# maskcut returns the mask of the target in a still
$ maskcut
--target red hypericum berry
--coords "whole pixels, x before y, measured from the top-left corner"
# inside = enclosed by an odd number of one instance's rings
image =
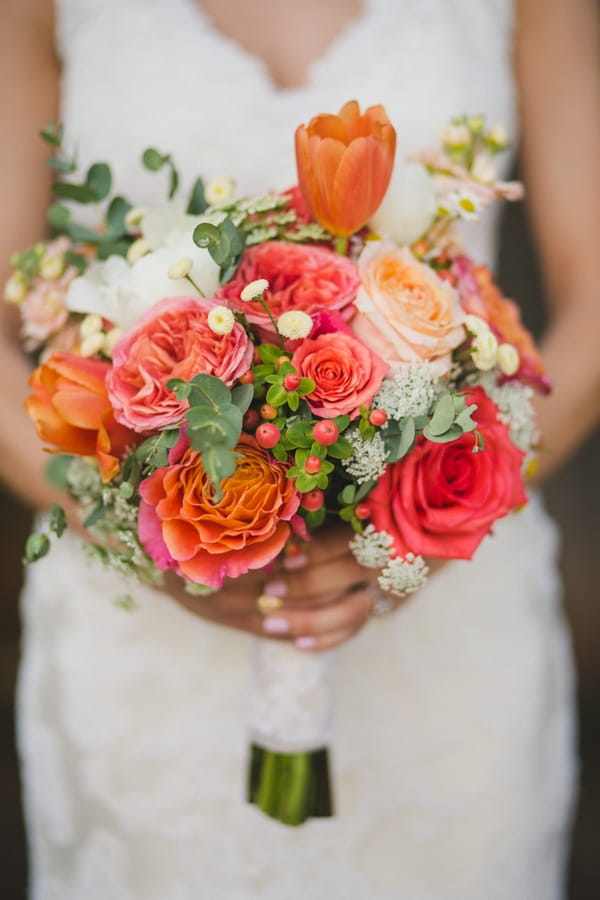
[[[283,378],[283,386],[286,391],[290,392],[294,391],[298,388],[300,384],[301,378],[298,374],[294,373],[290,373]]]
[[[427,253],[428,247],[427,243],[424,241],[417,241],[413,246],[413,252],[415,256],[422,257]]]
[[[452,272],[448,269],[443,269],[437,272],[438,276],[441,280],[451,283],[454,283],[454,276]]]
[[[323,491],[316,489],[301,495],[301,506],[308,511],[316,511],[322,507],[324,502],[324,496]]]
[[[371,425],[379,427],[384,425],[388,419],[388,415],[386,411],[382,409],[378,408],[371,411],[369,415],[368,420]]]
[[[243,427],[245,431],[249,432],[253,432],[256,428],[260,421],[260,417],[258,412],[255,409],[251,408],[244,413],[243,418]]]
[[[259,351],[258,347],[255,346],[253,352],[253,363],[255,364],[259,364],[262,362]]]
[[[252,370],[248,370],[248,371],[242,374],[239,378],[239,382],[242,384],[253,384],[255,376]]]
[[[317,456],[313,455],[308,457],[304,465],[305,471],[310,474],[315,474],[321,470],[322,464],[322,460]]]
[[[255,437],[258,444],[265,449],[269,449],[275,446],[278,442],[280,438],[280,430],[274,423],[262,423],[256,428]]]
[[[278,357],[275,363],[275,367],[278,371],[283,364],[291,362],[290,361],[290,357],[282,354],[282,355]]]
[[[357,518],[362,520],[370,518],[370,507],[366,504],[358,504],[355,508],[354,512]]]
[[[330,420],[323,420],[316,423],[312,430],[313,439],[321,446],[329,446],[334,444],[337,440],[339,436],[339,429],[336,423]]]
[[[268,421],[276,419],[278,417],[279,413],[278,409],[270,404],[266,403],[261,406],[260,410],[260,414],[262,418],[268,420]]]

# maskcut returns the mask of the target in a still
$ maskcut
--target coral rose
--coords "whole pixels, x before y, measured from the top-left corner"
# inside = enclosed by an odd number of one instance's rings
[[[466,334],[462,324],[465,318],[457,293],[452,286],[438,278],[435,272],[415,258],[408,248],[400,248],[390,242],[368,243],[358,260],[362,284],[357,296],[356,305],[359,311],[352,323],[352,329],[363,342],[392,365],[414,361],[429,361],[435,376],[443,376],[449,372],[451,364],[451,351],[465,340]]]
[[[486,320],[500,342],[506,342],[517,348],[520,359],[519,367],[512,378],[525,382],[545,393],[549,392],[551,385],[532,337],[522,322],[519,308],[514,302],[503,296],[493,279],[491,271],[485,266],[476,264],[466,256],[460,256],[454,262],[452,268],[457,277],[457,284],[463,307],[467,313],[476,315]]]
[[[344,332],[322,333],[316,338],[302,341],[293,354],[292,362],[301,376],[312,379],[315,383],[315,388],[305,399],[314,414],[323,418],[333,418],[339,415],[349,414],[353,419],[359,414],[360,406],[369,406],[390,367],[352,335]]]
[[[475,438],[473,434],[465,434],[457,440],[443,444],[433,443],[420,436],[412,451],[398,462],[388,465],[375,488],[365,501],[370,510],[372,523],[378,531],[386,531],[392,536],[397,554],[403,557],[408,551],[426,556],[470,559],[482,540],[490,532],[494,522],[527,501],[520,469],[525,454],[510,441],[508,428],[497,419],[497,408],[480,387],[466,392],[465,400],[478,406],[473,417],[484,440],[484,449],[473,453]]]
[[[170,298],[157,303],[140,321],[138,325],[119,340],[113,349],[113,368],[107,379],[108,391],[118,420],[137,431],[147,433],[181,422],[188,407],[187,401],[179,401],[174,393],[165,386],[174,376],[188,381],[197,374],[202,373],[218,377],[228,386],[234,384],[238,377],[248,370],[252,357],[253,348],[243,327],[237,322],[229,334],[216,335],[208,323],[208,316],[215,303],[206,299]]]
[[[230,307],[244,313],[249,322],[272,334],[273,326],[261,303],[257,300],[243,301],[239,297],[246,284],[259,279],[267,279],[269,287],[263,296],[275,320],[285,311],[300,310],[312,315],[323,309],[336,310],[346,319],[351,318],[355,311],[353,303],[359,284],[358,272],[354,262],[326,248],[279,241],[270,241],[249,248],[244,253],[234,278],[220,289],[215,296],[227,300]]]
[[[362,115],[357,101],[350,101],[343,106],[338,115],[322,114],[313,118],[307,126],[298,126],[295,135],[296,157],[300,189],[315,219],[335,235],[346,237],[361,228],[380,205],[389,184],[393,168],[396,143],[396,134],[382,105],[369,107]]]
[[[172,567],[182,576],[196,583],[220,587],[225,576],[234,578],[253,569],[263,568],[282,550],[291,532],[290,522],[300,504],[293,480],[286,478],[288,466],[273,459],[251,436],[242,434],[237,450],[239,456],[235,473],[222,482],[223,497],[216,503],[211,502],[212,492],[198,452],[192,450],[184,438],[170,453],[170,465],[158,469],[140,485],[141,501],[138,526],[141,543],[160,568]]]
[[[108,362],[76,356],[68,353],[55,353],[33,372],[29,382],[35,393],[26,400],[25,405],[41,439],[54,447],[49,451],[86,456],[96,456],[103,481],[108,482],[118,473],[120,460],[128,449],[135,445],[138,437],[115,420],[105,385],[106,376],[111,366]]]

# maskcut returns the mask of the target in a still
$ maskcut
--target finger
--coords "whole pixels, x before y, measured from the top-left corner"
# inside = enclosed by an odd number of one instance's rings
[[[352,630],[361,627],[368,617],[373,603],[371,595],[363,589],[344,593],[331,603],[326,605],[307,608],[282,608],[276,615],[265,617],[264,629],[267,634],[288,634],[294,637],[316,636],[331,632],[348,629]]]
[[[321,652],[332,649],[350,640],[360,629],[360,627],[352,629],[342,629],[315,636],[302,636],[294,640],[294,646],[298,649],[304,652]]]
[[[343,557],[308,567],[299,571],[290,572],[285,575],[285,582],[287,586],[287,592],[286,599],[292,602],[301,602],[320,595],[333,593],[339,595],[352,589],[356,583],[365,581],[365,569],[359,565],[348,551]]]

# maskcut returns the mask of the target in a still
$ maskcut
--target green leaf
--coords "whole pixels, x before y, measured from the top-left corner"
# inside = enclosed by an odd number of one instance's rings
[[[100,243],[98,249],[98,253],[97,255],[99,260],[105,260],[112,256],[119,256],[126,257],[131,242],[124,240],[122,241],[117,241],[110,243]]]
[[[115,196],[108,207],[105,218],[106,224],[112,235],[117,236],[121,236],[126,232],[125,219],[128,212],[132,209],[132,205],[122,196]]]
[[[53,195],[61,199],[67,199],[82,204],[87,204],[96,202],[96,192],[86,184],[76,184],[72,182],[64,182],[58,181],[53,184],[51,188]]]
[[[218,501],[222,496],[221,481],[234,474],[237,465],[236,456],[232,451],[222,447],[210,447],[202,452],[202,464],[215,490],[215,495],[214,499]]]
[[[296,489],[301,493],[306,493],[314,489],[316,482],[316,477],[307,473],[301,472],[296,478]]]
[[[312,433],[313,423],[297,422],[287,429],[285,433],[286,440],[294,447],[303,448],[309,448],[313,442]]]
[[[167,160],[168,158],[154,148],[148,148],[143,152],[142,159],[143,165],[150,171],[156,172],[160,170]]]
[[[300,399],[297,393],[294,392],[287,395],[287,402],[289,407],[293,412],[297,411],[300,403]]]
[[[252,402],[254,395],[254,389],[252,384],[240,384],[232,389],[231,393],[232,403],[236,405],[240,410],[242,414],[246,412]]]
[[[432,433],[428,425],[423,431],[423,435],[429,440],[436,443],[448,443],[462,436],[463,432],[460,426],[452,425],[447,431],[442,434],[436,434]]]
[[[52,503],[50,508],[49,519],[49,528],[57,537],[61,537],[67,526],[66,514],[63,508],[56,503]]]
[[[123,481],[119,487],[119,493],[122,498],[127,500],[131,499],[133,495],[135,490],[134,485],[127,481]]]
[[[198,215],[202,213],[206,210],[207,206],[205,195],[204,184],[202,178],[197,178],[193,186],[187,208],[186,213],[190,215]]]
[[[266,343],[260,345],[258,348],[259,356],[263,363],[275,364],[280,357],[285,354],[281,347],[271,344]]]
[[[61,148],[64,134],[64,130],[63,126],[57,123],[48,123],[38,133],[41,139],[50,145],[56,148]]]
[[[52,456],[46,467],[46,476],[51,485],[65,490],[68,486],[67,474],[74,456],[63,454],[57,454]]]
[[[88,264],[87,260],[82,256],[69,250],[64,255],[64,259],[66,264],[77,270],[80,274],[84,272]]]
[[[401,436],[399,444],[397,448],[394,461],[400,459],[406,455],[413,446],[416,434],[416,429],[414,421],[412,418],[407,418],[401,429]]]
[[[223,220],[219,227],[222,234],[227,236],[231,249],[231,253],[234,257],[238,257],[243,252],[245,245],[245,241],[242,234],[229,217],[228,217]]]
[[[170,180],[168,197],[171,199],[173,198],[177,191],[179,186],[179,175],[177,170],[171,162],[170,167]]]
[[[350,506],[342,508],[339,512],[339,516],[343,521],[350,522],[354,515],[353,508]]]
[[[326,510],[323,505],[320,509],[312,511],[307,511],[304,517],[309,527],[314,528],[318,527],[324,522],[326,515]]]
[[[90,528],[105,515],[106,510],[103,504],[99,503],[86,518],[83,523],[85,528]]]
[[[208,249],[211,256],[217,265],[222,266],[228,263],[231,255],[231,240],[228,234],[219,230],[219,240],[209,244]]]
[[[288,458],[288,452],[282,444],[282,442],[278,442],[270,451],[274,458],[281,462],[286,462]]]
[[[216,408],[223,405],[229,405],[231,402],[231,393],[225,384],[217,377],[203,373],[199,373],[191,379],[192,391],[190,395],[190,405],[210,405]]]
[[[347,504],[352,504],[354,501],[356,492],[356,488],[354,484],[347,484],[341,492],[339,496],[342,503]]]
[[[73,160],[71,160],[61,157],[48,157],[46,160],[46,164],[53,170],[62,175],[70,174],[75,171],[77,167]]]
[[[472,415],[477,409],[477,404],[471,404],[471,405],[463,409],[456,418],[455,423],[458,426],[465,432],[473,431],[477,427],[477,423],[472,419]]]
[[[286,402],[288,395],[284,388],[279,384],[274,384],[269,387],[266,396],[266,402],[274,406],[280,406]]]
[[[86,176],[86,184],[95,194],[96,200],[100,201],[106,198],[111,190],[112,178],[110,167],[105,163],[95,163],[89,169]]]
[[[427,428],[428,433],[435,436],[444,434],[450,427],[454,421],[455,414],[454,401],[452,394],[446,392],[441,395],[436,403],[432,417]]]
[[[220,242],[220,230],[214,225],[205,221],[205,223],[201,223],[194,228],[193,237],[194,243],[201,248],[208,249],[214,244]]]
[[[326,448],[327,450],[327,455],[335,459],[343,459],[352,455],[353,451],[353,446],[347,439],[342,436],[339,436],[336,442],[332,445]]]
[[[299,385],[297,389],[297,393],[301,396],[305,396],[311,393],[316,388],[316,383],[311,379],[306,377],[302,377],[300,381]]]
[[[23,560],[26,563],[32,563],[46,556],[50,548],[50,541],[47,535],[34,533],[29,535],[26,542]]]

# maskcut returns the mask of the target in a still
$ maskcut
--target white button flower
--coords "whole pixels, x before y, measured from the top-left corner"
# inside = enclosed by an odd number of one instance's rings
[[[313,326],[312,318],[306,312],[299,310],[290,310],[281,314],[277,321],[277,328],[280,335],[289,339],[294,340],[306,338],[311,331]]]
[[[240,297],[243,301],[248,302],[256,299],[262,296],[269,287],[269,283],[267,279],[261,278],[262,279],[257,279],[247,284],[241,292]]]
[[[497,364],[503,374],[507,376],[512,376],[518,371],[520,363],[520,358],[518,350],[512,345],[508,343],[503,343],[498,347],[497,356]]]
[[[217,335],[225,335],[231,332],[235,323],[235,318],[233,313],[227,306],[219,305],[212,308],[208,314],[207,321],[210,329]]]

